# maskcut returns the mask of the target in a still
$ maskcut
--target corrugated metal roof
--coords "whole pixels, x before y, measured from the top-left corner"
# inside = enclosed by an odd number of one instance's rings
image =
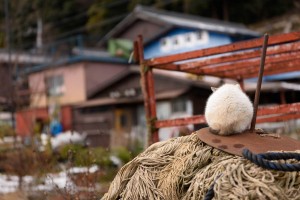
[[[43,55],[34,55],[29,53],[21,52],[13,52],[11,53],[11,57],[10,59],[15,63],[35,64],[39,64],[47,62],[49,62],[52,60],[48,57]],[[9,61],[9,53],[6,51],[2,49],[0,51],[0,62],[7,62]]]
[[[220,20],[191,15],[169,11],[156,9],[154,8],[139,5],[135,7],[134,11],[130,14],[123,20],[117,25],[107,34],[104,37],[99,43],[105,43],[108,39],[113,37],[128,27],[132,23],[136,20],[141,19],[147,21],[151,21],[155,23],[162,23],[168,25],[178,26],[191,28],[208,30],[213,31],[231,34],[245,35],[250,36],[256,37],[261,35],[260,33],[253,31],[249,29],[244,25],[239,23],[228,22]]]
[[[227,33],[232,34],[243,34],[251,36],[260,36],[261,34],[257,32],[253,31],[249,29],[244,25],[239,23],[229,22],[215,19],[196,16],[180,13],[170,11],[160,10],[154,8],[142,6],[138,5],[134,11],[138,17],[143,17],[143,16],[147,17],[167,23],[174,25],[186,27],[195,28],[214,31]]]
[[[38,72],[47,69],[51,67],[58,67],[64,65],[71,64],[73,63],[86,61],[97,62],[117,63],[122,64],[128,64],[127,60],[121,58],[115,57],[109,57],[105,56],[105,57],[96,56],[78,55],[79,56],[74,56],[67,58],[61,59],[57,61],[47,63],[30,67],[31,68],[26,68],[25,70],[21,71],[21,73],[28,74]]]

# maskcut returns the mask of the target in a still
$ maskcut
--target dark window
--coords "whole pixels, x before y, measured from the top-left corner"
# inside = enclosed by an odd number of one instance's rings
[[[106,112],[111,108],[109,107],[104,106],[101,106],[97,107],[88,107],[79,109],[81,114],[88,114],[86,115],[91,114]]]
[[[173,45],[178,45],[179,42],[177,38],[174,38],[173,41]]]
[[[168,45],[167,44],[167,39],[162,39],[161,41],[161,45],[164,46]]]
[[[65,91],[64,84],[64,80],[62,75],[57,75],[55,76],[51,76],[46,78],[47,91],[49,96],[59,96],[63,95]]]
[[[187,109],[186,100],[184,99],[178,99],[172,102],[172,112],[185,112]]]
[[[197,38],[197,40],[202,40],[202,32],[197,32],[196,36]]]
[[[186,42],[190,42],[191,41],[191,37],[188,33],[185,37]]]
[[[120,124],[122,128],[126,128],[127,124],[127,118],[125,114],[123,112],[120,116]]]

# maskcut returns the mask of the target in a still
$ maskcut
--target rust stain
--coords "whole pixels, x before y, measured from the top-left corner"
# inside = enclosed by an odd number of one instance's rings
[[[203,128],[196,132],[196,133],[200,140],[207,144],[211,146],[219,149],[231,154],[242,156],[242,149],[246,148],[255,153],[264,153],[270,151],[295,151],[300,149],[300,141],[290,138],[286,136],[281,136],[280,138],[266,137],[261,137],[259,134],[248,131],[244,133],[240,134],[233,135],[227,136],[223,136],[217,135],[210,133],[208,128]],[[213,143],[212,140],[220,140],[222,143]]]

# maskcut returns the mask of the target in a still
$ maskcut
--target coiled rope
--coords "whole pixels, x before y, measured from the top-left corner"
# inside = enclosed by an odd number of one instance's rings
[[[175,138],[153,144],[138,156],[121,168],[111,184],[109,190],[101,200],[130,199],[147,199],[151,200],[162,199],[180,199],[184,200],[197,199],[203,199],[211,186],[214,182],[214,199],[269,199],[300,200],[300,171],[289,172],[270,170],[259,167],[254,163],[244,158],[227,153],[212,147],[206,144],[199,139],[196,133],[187,136]],[[294,160],[288,160],[287,163],[297,163],[300,161]],[[215,180],[221,174],[220,178]]]
[[[259,154],[255,154],[250,151],[251,150],[245,149],[244,149],[242,153],[244,157],[259,166],[266,169],[281,171],[300,171],[300,163],[294,164],[287,163],[273,162],[275,160],[285,160],[294,159],[300,161],[300,153],[279,152],[274,152]]]
[[[295,171],[300,171],[300,165],[299,163],[295,164],[286,163],[272,162],[275,160],[285,160],[294,159],[300,161],[300,153],[278,152],[272,152],[259,154],[255,154],[248,149],[243,149],[242,155],[247,159],[259,166],[266,169],[281,171],[290,171],[288,172]],[[205,195],[204,200],[211,200],[214,196],[214,189],[215,181],[220,177],[217,177],[213,184],[210,187]]]

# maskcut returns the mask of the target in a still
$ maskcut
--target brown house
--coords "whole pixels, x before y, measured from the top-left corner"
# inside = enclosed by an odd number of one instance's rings
[[[18,80],[16,82],[16,71],[19,70],[24,69],[27,65],[40,64],[44,62],[50,60],[45,57],[40,55],[31,55],[30,53],[18,52],[12,51],[10,55],[6,49],[2,49],[0,52],[0,86],[1,84],[0,91],[0,121],[5,123],[10,124],[14,123],[12,119],[11,113],[16,109],[16,106],[20,107],[28,104],[29,99],[16,92],[18,89],[22,89],[27,87],[26,81],[24,81],[23,77],[18,77]]]
[[[93,141],[93,145],[108,145],[107,140],[109,139],[110,146],[123,146],[132,147],[137,141],[143,144],[146,139],[146,125],[142,93],[140,85],[140,74],[138,66],[130,66],[127,72],[115,77],[114,81],[105,87],[101,88],[92,95],[89,100],[73,105],[73,111],[74,129],[80,132],[85,132],[95,135],[100,134],[106,140],[97,140]],[[197,79],[186,74],[154,70],[155,95],[157,102],[157,113],[158,119],[166,119],[174,117],[181,117],[204,114],[205,104],[207,99],[211,93],[211,86],[217,87],[224,82],[220,79],[211,77],[201,77]],[[298,100],[296,88],[299,85],[280,82],[275,83],[263,83],[260,104],[277,104],[294,102]],[[159,131],[161,141],[175,135],[174,132],[179,130],[175,128],[162,128]],[[256,83],[251,83],[246,83],[245,88],[248,95],[253,101]],[[188,127],[190,131],[198,129],[206,125],[202,124]],[[229,80],[224,81],[233,83]]]
[[[64,63],[53,64],[49,66],[45,66],[38,68],[33,68],[29,73],[28,78],[30,94],[30,104],[29,108],[20,111],[16,114],[17,124],[16,130],[19,135],[28,135],[32,134],[34,124],[37,119],[45,121],[51,120],[51,112],[56,115],[60,119],[65,130],[73,129],[73,125],[71,107],[73,104],[86,101],[95,91],[104,86],[110,84],[110,81],[117,75],[125,73],[128,70],[126,62],[118,58],[104,57],[103,58],[99,57],[81,57],[72,61],[68,61]]]
[[[74,129],[81,132],[85,131],[91,134],[95,134],[110,135],[110,146],[125,146],[129,147],[138,142],[143,143],[146,139],[146,126],[142,92],[140,84],[140,76],[138,66],[131,66],[127,72],[115,78],[113,82],[109,85],[100,89],[92,95],[90,100],[74,105],[73,109],[74,125]],[[218,82],[198,81],[190,79],[186,74],[165,73],[159,70],[155,72],[155,88],[156,98],[158,102],[157,106],[158,118],[163,119],[171,117],[173,115],[186,115],[199,114],[203,113],[205,102],[210,93],[210,85],[218,85]],[[161,139],[165,139],[170,136],[165,134],[166,130],[162,129]]]

